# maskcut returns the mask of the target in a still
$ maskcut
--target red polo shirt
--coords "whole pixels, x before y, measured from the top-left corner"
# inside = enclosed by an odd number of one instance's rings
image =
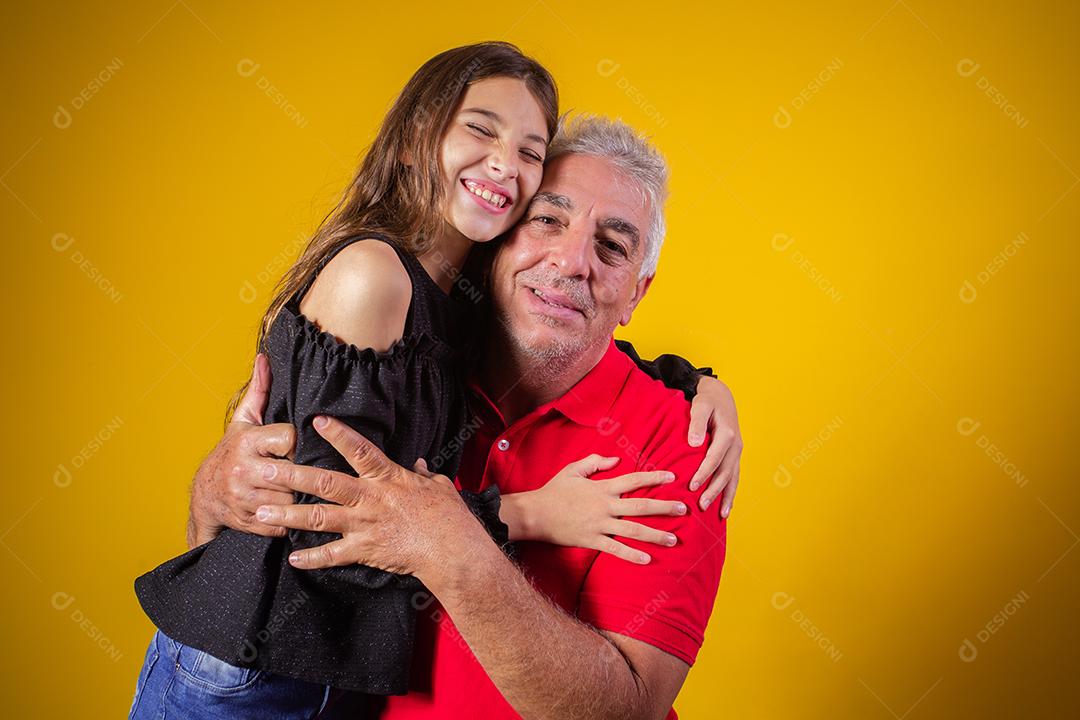
[[[503,494],[533,490],[545,484],[568,464],[592,453],[623,458],[613,469],[591,476],[598,480],[640,470],[669,470],[677,474],[675,482],[634,492],[630,495],[682,500],[690,510],[685,517],[644,517],[645,524],[676,534],[679,543],[671,549],[619,537],[621,541],[650,553],[653,562],[642,566],[591,550],[528,542],[519,543],[519,560],[535,587],[585,623],[648,643],[692,665],[702,642],[718,586],[726,549],[726,525],[715,506],[702,513],[687,485],[704,457],[705,447],[693,449],[687,444],[690,405],[681,394],[646,376],[612,343],[598,364],[564,396],[542,406],[507,427],[495,405],[479,390],[478,428],[464,450],[457,483],[460,488],[478,491],[496,483]],[[389,698],[382,718],[519,717],[498,691],[438,603],[434,601],[421,612],[410,694]]]

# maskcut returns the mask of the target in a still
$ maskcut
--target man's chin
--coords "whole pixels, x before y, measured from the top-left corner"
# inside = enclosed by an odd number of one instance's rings
[[[582,343],[582,336],[569,331],[565,324],[553,319],[547,318],[543,319],[535,318],[541,326],[517,332],[512,331],[515,343],[519,349],[536,358],[549,359],[576,355],[580,351]]]

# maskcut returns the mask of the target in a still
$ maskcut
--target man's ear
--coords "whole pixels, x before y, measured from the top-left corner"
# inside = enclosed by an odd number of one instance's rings
[[[639,280],[636,286],[634,295],[628,303],[620,319],[620,324],[624,326],[628,325],[631,319],[633,312],[641,301],[651,285],[655,276],[649,276]]]

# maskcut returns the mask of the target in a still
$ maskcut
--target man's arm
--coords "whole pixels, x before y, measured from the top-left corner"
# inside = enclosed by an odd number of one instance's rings
[[[341,533],[343,538],[325,545],[295,552],[289,558],[294,567],[309,569],[361,563],[393,572],[414,574],[435,594],[496,686],[512,706],[525,718],[663,718],[674,700],[690,667],[685,662],[653,646],[611,633],[602,633],[575,620],[545,598],[502,553],[463,504],[449,479],[420,467],[413,473],[389,461],[379,450],[340,421],[315,418],[314,426],[347,460],[360,477],[296,465],[283,466],[279,483],[339,504],[287,505],[260,508],[255,515],[260,522],[290,528]]]
[[[445,561],[433,576],[420,578],[442,604],[457,629],[500,692],[523,718],[664,718],[680,689],[690,668],[685,662],[648,644],[614,633],[599,631],[578,621],[545,598],[494,545],[479,538],[454,548],[455,563]]]

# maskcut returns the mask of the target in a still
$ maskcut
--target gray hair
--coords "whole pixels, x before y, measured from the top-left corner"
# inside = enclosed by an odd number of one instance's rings
[[[662,155],[646,138],[621,120],[586,114],[572,116],[564,115],[560,120],[558,130],[548,149],[547,162],[565,154],[583,154],[606,159],[638,185],[650,209],[650,223],[645,232],[645,253],[639,278],[652,277],[655,273],[666,229],[664,206],[668,193],[668,170],[666,161]]]

